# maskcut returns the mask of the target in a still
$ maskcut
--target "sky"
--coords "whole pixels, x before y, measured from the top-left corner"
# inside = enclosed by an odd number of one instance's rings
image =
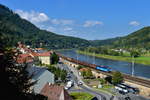
[[[147,26],[150,26],[150,8],[149,3],[150,5],[150,0],[0,0],[0,4],[2,4],[8,7],[21,16],[22,18],[27,20],[31,22],[41,29],[47,30],[58,34],[83,38],[89,40],[100,40],[117,37],[124,36],[125,36],[135,31]]]

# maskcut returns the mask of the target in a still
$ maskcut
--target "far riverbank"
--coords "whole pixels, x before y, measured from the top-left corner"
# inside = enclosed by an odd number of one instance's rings
[[[100,54],[95,54],[88,52],[77,50],[76,52],[80,54],[89,55],[90,56],[94,56],[100,58],[102,58],[114,60],[124,61],[128,62],[132,62],[132,58],[131,57],[117,56],[106,55]],[[146,65],[150,65],[150,57],[148,56],[140,56],[142,57],[138,57],[134,59],[135,61],[135,63],[140,64]]]

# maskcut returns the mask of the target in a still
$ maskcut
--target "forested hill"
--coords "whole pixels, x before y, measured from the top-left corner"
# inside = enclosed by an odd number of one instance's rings
[[[123,37],[117,40],[113,43],[115,46],[124,47],[124,46],[129,47],[144,48],[150,49],[150,27],[145,27],[141,29],[128,35],[128,36]]]
[[[90,42],[86,40],[78,38],[68,36],[58,35],[54,33],[46,31],[47,30],[41,30],[34,25],[28,21],[24,19],[20,18],[20,16],[5,6],[0,4],[0,34],[1,38],[6,38],[9,44],[13,46],[14,45],[19,41],[21,41],[28,45],[30,45],[36,47],[46,47],[52,49],[70,48],[72,48],[85,47],[90,45]]]
[[[122,37],[115,38],[111,39],[103,40],[92,41],[94,46],[99,46],[106,45],[114,47],[118,47],[133,48],[131,47],[136,48],[143,48],[150,49],[150,27],[145,27],[141,29],[126,36]]]

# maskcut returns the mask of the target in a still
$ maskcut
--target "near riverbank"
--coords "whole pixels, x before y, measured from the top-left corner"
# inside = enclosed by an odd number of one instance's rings
[[[83,51],[77,50],[77,53],[86,55],[93,56],[97,57],[102,58],[114,60],[124,61],[128,62],[132,62],[132,58],[128,56],[115,56],[100,54],[95,54],[93,55],[93,53]],[[147,65],[150,65],[150,56],[139,56],[141,57],[134,58],[135,63]]]

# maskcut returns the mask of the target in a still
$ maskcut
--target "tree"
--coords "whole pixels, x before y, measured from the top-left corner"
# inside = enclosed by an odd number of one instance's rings
[[[84,78],[86,75],[86,71],[82,71],[81,74]]]
[[[62,81],[65,81],[66,79],[67,74],[66,70],[61,70],[61,75],[60,76]]]
[[[59,60],[59,56],[54,52],[51,56],[51,64],[57,64]]]
[[[123,82],[123,78],[122,74],[118,71],[114,72],[113,71],[112,78],[112,83],[115,85]]]
[[[99,80],[101,85],[104,85],[106,82],[106,80],[101,78]]]
[[[112,84],[112,76],[108,76],[106,77],[105,78],[106,82],[107,82],[111,84]]]
[[[93,78],[93,75],[91,70],[89,69],[81,71],[81,75],[85,78]]]
[[[54,73],[55,77],[55,81],[56,80],[62,79],[60,80],[65,81],[67,75],[67,71],[66,70],[62,70],[59,68],[54,67],[56,66],[50,65],[45,65],[47,66],[49,71],[53,73]]]
[[[12,49],[7,49],[8,47],[10,48],[10,46],[7,46],[4,44],[4,40],[7,43],[4,38],[0,38],[0,41],[3,41],[1,42],[0,43],[0,80],[1,78],[0,86],[2,93],[0,94],[2,99],[8,100],[12,99],[13,100],[39,100],[38,95],[33,94],[35,93],[30,93],[32,92],[30,87],[36,82],[31,82],[32,75],[30,76],[27,71],[27,69],[26,71],[27,65],[17,65],[16,62],[16,53],[13,52]],[[46,100],[45,96],[40,96],[40,100]]]
[[[138,51],[132,50],[130,52],[131,57],[139,57],[140,55],[140,53]]]
[[[86,77],[88,78],[92,78],[93,76],[91,69],[88,69],[86,72]]]
[[[76,68],[79,70],[82,68],[87,67],[85,66],[80,65]]]

